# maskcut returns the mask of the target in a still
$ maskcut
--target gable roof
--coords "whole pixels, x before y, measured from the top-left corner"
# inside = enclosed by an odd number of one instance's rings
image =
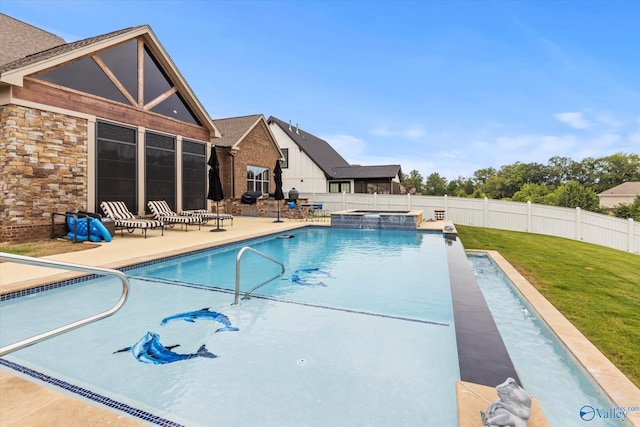
[[[613,187],[598,194],[600,196],[635,196],[640,195],[640,181],[632,181],[630,182],[626,182],[614,187]]]
[[[176,87],[179,93],[205,127],[211,131],[212,136],[219,137],[220,133],[203,106],[197,98],[151,29],[147,24],[123,29],[73,42],[60,45],[36,52],[0,66],[0,84],[5,84],[22,86],[24,77],[98,52],[102,50],[133,39],[142,38],[155,59],[171,81]]]
[[[392,179],[397,176],[402,180],[402,173],[400,165],[377,165],[371,166],[351,165],[325,141],[290,124],[272,116],[266,121],[269,123],[276,123],[302,150],[325,174],[328,179],[380,179],[385,178]]]
[[[4,14],[0,12],[0,66],[14,61],[34,53],[49,49],[66,43],[64,39],[48,32],[40,29]]]
[[[335,174],[335,168],[340,167],[350,167],[349,163],[325,141],[315,136],[300,129],[296,126],[295,128],[279,119],[272,116],[266,121],[269,123],[276,123],[301,149],[325,174],[328,178],[332,178]]]
[[[262,122],[264,123],[266,132],[270,135],[270,139],[282,158],[282,153],[265,120],[262,114],[250,115],[230,118],[216,119],[212,120],[221,133],[221,137],[215,141],[215,146],[228,147],[237,150],[239,145],[246,136],[257,126]]]

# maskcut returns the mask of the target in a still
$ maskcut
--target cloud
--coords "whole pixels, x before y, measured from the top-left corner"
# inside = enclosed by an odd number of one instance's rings
[[[589,121],[582,117],[582,113],[578,112],[566,112],[564,113],[559,113],[554,115],[553,117],[562,122],[576,129],[584,129],[589,127],[590,125]]]
[[[422,137],[426,135],[423,125],[415,125],[406,129],[398,130],[393,130],[387,127],[383,126],[379,126],[371,130],[370,134],[381,137],[398,137],[410,139],[416,139]]]
[[[367,145],[365,141],[352,135],[340,134],[336,134],[334,135],[320,136],[320,138],[328,142],[331,147],[350,163],[357,163],[362,157],[366,150]]]

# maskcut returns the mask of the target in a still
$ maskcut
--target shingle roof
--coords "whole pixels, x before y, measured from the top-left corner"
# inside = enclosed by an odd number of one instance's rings
[[[48,48],[44,50],[32,53],[26,56],[0,66],[0,73],[30,65],[81,48],[101,41],[110,39],[140,28],[149,27],[145,25],[144,26],[132,27],[127,28],[94,37],[89,38]]]
[[[365,166],[353,165],[346,167],[340,167],[334,168],[335,175],[331,178],[340,179],[379,179],[381,178],[392,179],[402,174],[400,165],[385,165]]]
[[[640,195],[640,182],[636,181],[626,182],[614,187],[599,193],[599,195],[612,196],[633,196]]]
[[[402,174],[400,165],[381,165],[369,166],[351,165],[325,141],[313,135],[272,116],[266,121],[276,123],[302,150],[325,174],[328,179],[375,179],[386,178],[391,179]]]
[[[268,119],[268,123],[275,122],[329,178],[333,177],[335,173],[334,169],[338,167],[350,167],[349,163],[325,141],[296,127],[291,126],[281,120],[272,116]]]
[[[253,115],[220,119],[214,119],[213,122],[219,130],[221,134],[220,138],[215,140],[214,144],[217,146],[230,147],[237,143],[258,121],[263,116],[260,114],[255,114]]]
[[[0,13],[0,66],[15,61],[31,54],[55,47],[66,43],[64,39],[48,32],[40,29],[4,14]]]

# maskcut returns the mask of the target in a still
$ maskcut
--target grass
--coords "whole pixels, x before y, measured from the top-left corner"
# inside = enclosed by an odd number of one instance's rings
[[[100,246],[91,242],[73,243],[69,240],[61,239],[50,239],[52,240],[47,240],[16,244],[0,243],[0,252],[35,257],[40,257],[70,252],[81,251],[90,249]]]
[[[555,237],[534,234],[456,225],[461,241],[466,249],[497,250],[605,355],[636,385],[640,387],[640,256],[638,255],[581,242]]]

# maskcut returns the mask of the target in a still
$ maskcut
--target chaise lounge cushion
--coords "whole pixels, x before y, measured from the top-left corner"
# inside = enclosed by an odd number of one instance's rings
[[[115,227],[123,230],[126,228],[130,233],[135,229],[142,229],[146,239],[146,230],[149,229],[162,228],[162,236],[164,229],[164,222],[154,219],[141,219],[137,218],[129,211],[124,202],[120,201],[103,201],[100,205],[102,210],[107,217],[114,220]]]
[[[178,215],[172,211],[167,202],[163,200],[158,201],[149,201],[147,205],[156,219],[171,224],[185,224],[185,230],[189,224],[196,224],[200,227],[202,222],[200,218],[195,216],[190,216]]]

